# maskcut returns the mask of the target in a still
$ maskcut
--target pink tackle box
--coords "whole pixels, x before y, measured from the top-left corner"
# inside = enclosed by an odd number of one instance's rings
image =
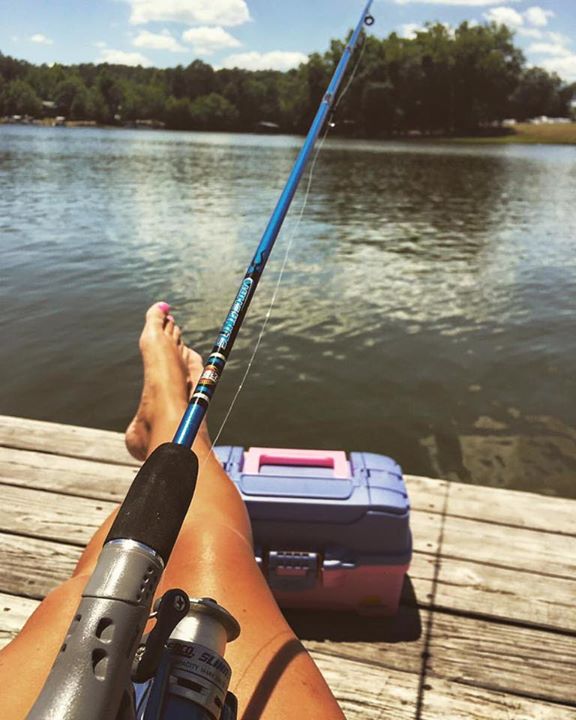
[[[397,610],[405,575],[410,563],[412,547],[409,519],[409,501],[400,466],[389,457],[371,453],[334,451],[231,447],[214,448],[226,471],[235,483],[247,506],[253,529],[256,557],[280,605],[286,608],[328,608],[374,614],[393,614]]]

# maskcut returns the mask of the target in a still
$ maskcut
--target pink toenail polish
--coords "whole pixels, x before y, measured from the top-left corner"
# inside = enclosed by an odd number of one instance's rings
[[[157,305],[162,312],[166,313],[170,310],[170,306],[168,303],[161,301],[163,302],[158,302]]]
[[[173,316],[171,315],[167,315],[167,319],[172,322],[174,322],[175,321]]]

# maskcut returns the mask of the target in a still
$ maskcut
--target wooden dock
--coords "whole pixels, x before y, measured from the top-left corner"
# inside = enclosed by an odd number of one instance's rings
[[[293,613],[289,617],[333,689],[348,718],[410,720],[576,720],[576,501],[408,476],[407,481],[413,509],[414,556],[399,615],[390,619],[360,618],[350,615]],[[86,542],[126,491],[136,470],[119,433],[0,416],[0,646],[14,636],[45,594],[70,574]]]

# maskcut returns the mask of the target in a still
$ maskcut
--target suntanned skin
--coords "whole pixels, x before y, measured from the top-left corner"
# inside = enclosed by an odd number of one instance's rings
[[[173,587],[181,587],[191,595],[213,597],[233,614],[241,625],[241,636],[227,647],[226,658],[232,668],[231,689],[239,699],[239,716],[245,720],[343,719],[343,715],[319,671],[284,619],[254,559],[250,526],[245,506],[233,484],[210,449],[208,431],[204,425],[193,447],[199,459],[200,469],[195,496],[164,574],[158,595]],[[40,691],[80,600],[82,590],[93,569],[112,520],[113,514],[95,534],[79,561],[71,578],[49,594],[30,618],[18,636],[0,652],[0,718],[7,720],[24,718]],[[200,357],[181,343],[180,332],[165,304],[159,303],[148,309],[140,343],[144,366],[144,386],[141,404],[126,434],[127,447],[137,457],[146,457],[160,444],[171,440],[186,406],[190,387],[203,369]]]

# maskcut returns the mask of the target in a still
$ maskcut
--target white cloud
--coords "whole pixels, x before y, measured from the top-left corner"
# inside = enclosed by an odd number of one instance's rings
[[[160,33],[153,33],[142,29],[137,36],[133,38],[132,43],[135,47],[152,49],[157,50],[166,50],[172,52],[188,52],[166,29]]]
[[[512,8],[501,6],[502,7],[497,7],[490,10],[483,15],[486,20],[500,24],[504,24],[511,28],[520,28],[524,23],[524,19],[522,15]]]
[[[543,37],[543,33],[540,29],[531,27],[531,28],[523,27],[517,29],[518,34],[522,36],[531,38],[538,39]]]
[[[527,48],[529,52],[537,54],[547,54],[559,57],[567,57],[573,54],[571,51],[563,45],[555,43],[534,43]]]
[[[427,32],[426,27],[415,23],[402,24],[398,29],[398,35],[403,38],[410,40],[416,38],[418,32]],[[443,26],[451,37],[454,35],[455,29],[448,23],[437,23]],[[473,20],[468,22],[470,28],[478,24]]]
[[[182,34],[182,39],[191,44],[195,52],[200,55],[210,55],[217,51],[230,48],[241,47],[241,42],[226,31],[221,27],[198,27],[189,29]]]
[[[239,25],[250,20],[250,16],[246,0],[127,0],[131,8],[130,23],[135,24],[143,24],[155,21],[162,22],[177,22],[189,24],[232,26]]]
[[[528,52],[536,56],[540,56],[534,64],[551,72],[557,73],[560,77],[569,82],[576,82],[576,54],[570,46],[572,41],[569,37],[557,32],[547,32],[542,34],[544,38],[544,42],[532,43],[528,48]]]
[[[546,35],[551,41],[559,45],[566,46],[571,45],[571,39],[567,36],[560,33],[554,32],[550,32]]]
[[[307,56],[299,52],[275,51],[262,53],[254,51],[249,52],[233,54],[224,59],[220,67],[231,68],[236,67],[251,70],[258,70],[271,69],[285,71],[296,67],[307,60]]]
[[[503,0],[395,0],[396,4],[404,5],[405,4],[412,4],[416,3],[425,4],[443,5],[458,6],[477,7],[495,5],[499,4]],[[520,2],[520,0],[507,0],[510,2]]]
[[[100,56],[98,62],[113,64],[117,64],[134,66],[141,65],[145,67],[151,65],[151,62],[139,52],[129,52],[107,48],[101,50]]]
[[[548,19],[556,15],[551,11],[545,10],[537,6],[530,7],[525,12],[521,13],[510,7],[504,6],[501,6],[491,9],[482,15],[488,21],[506,25],[523,36],[538,39],[543,37],[543,31],[540,29],[544,27],[548,24]]]
[[[416,33],[420,31],[424,31],[426,29],[424,27],[416,23],[408,23],[400,26],[398,35],[403,38],[409,39],[413,39],[416,37]]]
[[[529,25],[540,27],[547,26],[549,18],[554,17],[555,13],[549,10],[545,10],[537,6],[528,8],[525,12],[524,16]]]
[[[44,45],[52,45],[54,41],[41,33],[37,33],[29,37],[31,42]]]
[[[576,81],[576,54],[569,54],[564,56],[548,58],[537,64],[550,72],[556,72],[560,77],[569,82],[573,82]]]
[[[107,47],[107,43],[103,41],[97,41],[93,43],[94,46],[100,49],[103,49]]]

